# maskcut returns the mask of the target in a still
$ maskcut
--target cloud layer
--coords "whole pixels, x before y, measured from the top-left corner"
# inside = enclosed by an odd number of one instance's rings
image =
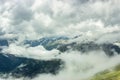
[[[22,1],[14,0],[8,1],[10,0],[0,0],[0,23],[1,21],[0,28],[1,34],[8,34],[8,35],[12,33],[14,35],[16,34],[23,35],[26,37],[31,39],[39,37],[48,36],[61,35],[74,36],[82,34],[89,36],[95,36],[97,37],[105,34],[108,33],[116,32],[116,30],[119,34],[120,30],[119,28],[120,24],[119,22],[120,20],[120,16],[119,14],[120,10],[119,6],[120,2],[119,0],[73,0],[50,0],[52,1],[46,0],[42,1],[38,0],[26,0]]]
[[[93,41],[93,40],[97,43],[101,43],[108,42],[112,43],[120,40],[119,35],[120,37],[120,9],[119,4],[120,6],[120,0],[20,0],[0,0],[0,39],[3,38],[18,38],[18,42],[13,43],[9,45],[9,47],[4,49],[3,52],[13,54],[17,56],[33,58],[38,59],[47,59],[58,58],[63,60],[66,64],[66,68],[59,73],[59,74],[55,76],[47,74],[41,75],[40,75],[33,80],[37,80],[39,79],[44,80],[49,80],[47,79],[54,80],[81,80],[87,77],[89,77],[93,75],[98,72],[111,67],[120,63],[120,56],[118,55],[111,58],[105,55],[103,51],[98,51],[85,54],[83,54],[80,52],[73,51],[64,53],[59,55],[59,51],[57,50],[48,51],[46,50],[41,46],[33,47],[29,47],[24,45],[18,44],[25,39],[35,39],[47,36],[62,36],[62,35],[71,37],[79,35],[82,35],[78,38],[72,40],[74,41],[82,41],[86,40]],[[11,80],[13,80],[12,77]]]

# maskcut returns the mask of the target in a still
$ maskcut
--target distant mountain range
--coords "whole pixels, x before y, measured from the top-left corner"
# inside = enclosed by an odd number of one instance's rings
[[[0,42],[0,74],[2,75],[6,74],[11,75],[15,77],[19,77],[23,76],[32,78],[33,77],[40,73],[46,73],[57,74],[57,72],[65,66],[60,66],[65,64],[64,63],[63,61],[59,59],[47,60],[39,60],[30,58],[20,57],[11,54],[5,53],[3,53],[2,50],[5,47],[9,47],[9,40],[3,39],[1,39]],[[81,51],[83,53],[89,52],[91,51],[102,50],[109,56],[113,56],[115,53],[120,54],[120,48],[119,46],[114,44],[115,43],[108,43],[98,44],[94,42],[88,42],[84,43],[70,42],[68,41],[72,38],[64,37],[47,37],[36,40],[26,40],[22,43],[25,45],[29,45],[27,46],[33,47],[41,45],[47,50],[49,50],[56,49],[60,51],[60,53],[71,50]],[[76,36],[75,38],[77,38]]]

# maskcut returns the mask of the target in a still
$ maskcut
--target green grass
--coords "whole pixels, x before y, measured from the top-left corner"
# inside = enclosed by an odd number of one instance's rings
[[[97,74],[94,76],[93,76],[91,80],[120,80],[120,65],[116,66],[112,71],[110,70],[106,70]]]

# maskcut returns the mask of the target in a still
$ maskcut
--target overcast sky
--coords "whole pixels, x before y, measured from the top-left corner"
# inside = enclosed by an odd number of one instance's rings
[[[20,0],[0,0],[0,34],[5,36],[6,37],[23,36],[32,39],[45,36],[54,36],[61,35],[74,36],[78,35],[83,34],[88,37],[92,37],[90,38],[101,36],[101,37],[105,37],[107,39],[105,35],[109,34],[110,38],[113,38],[113,34],[115,36],[119,36],[120,28],[120,9],[119,4],[120,6],[120,0]]]
[[[9,53],[15,55],[29,58],[42,59],[53,59],[54,57],[62,59],[66,64],[66,68],[57,75],[53,76],[54,75],[44,74],[39,76],[35,79],[33,80],[77,80],[85,78],[90,76],[100,71],[102,71],[120,63],[120,56],[109,57],[105,55],[106,54],[102,51],[89,52],[87,53],[88,55],[84,54],[84,56],[80,51],[78,52],[74,51],[66,52],[63,54],[59,54],[59,51],[55,49],[50,51],[48,51],[42,46],[41,45],[34,47],[27,46],[19,43],[20,40],[20,42],[25,39],[35,39],[47,36],[68,36],[73,37],[79,35],[83,35],[76,39],[77,40],[73,39],[75,41],[90,40],[94,40],[99,43],[104,42],[113,42],[120,41],[120,0],[0,0],[0,39],[3,38],[11,38],[18,37],[18,42],[13,43],[9,44],[9,47],[4,49],[2,53]]]

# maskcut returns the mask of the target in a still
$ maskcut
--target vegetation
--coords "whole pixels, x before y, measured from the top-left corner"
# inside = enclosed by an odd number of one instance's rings
[[[113,70],[106,70],[97,74],[94,76],[93,77],[91,80],[120,80],[120,65],[116,66]]]

